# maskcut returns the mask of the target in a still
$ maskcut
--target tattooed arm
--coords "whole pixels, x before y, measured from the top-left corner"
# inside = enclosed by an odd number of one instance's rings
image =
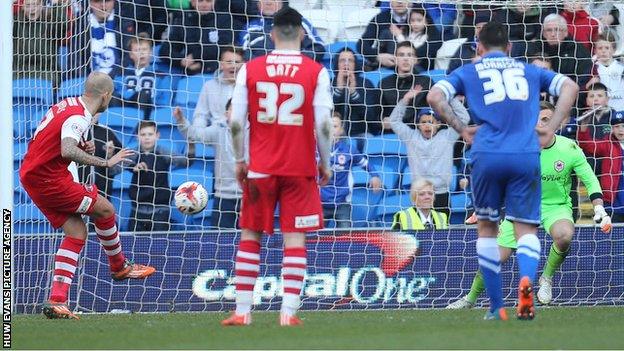
[[[83,165],[90,165],[102,167],[111,167],[123,161],[131,162],[128,157],[132,155],[133,151],[127,149],[123,149],[109,159],[108,160],[89,154],[78,147],[78,141],[70,137],[66,137],[61,140],[61,155],[62,157]]]
[[[455,130],[460,134],[461,134],[467,126],[457,115],[449,103],[446,96],[442,90],[434,85],[431,89],[427,96],[427,102],[443,121]]]

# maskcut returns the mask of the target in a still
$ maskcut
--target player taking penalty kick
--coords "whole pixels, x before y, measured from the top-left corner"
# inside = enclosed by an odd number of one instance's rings
[[[594,220],[599,224],[602,231],[608,233],[611,229],[611,220],[604,209],[600,185],[598,180],[587,161],[585,156],[578,146],[574,141],[562,136],[554,136],[549,140],[544,140],[541,145],[545,145],[540,154],[542,182],[541,213],[541,224],[553,239],[543,273],[539,280],[538,301],[543,304],[549,304],[552,299],[552,278],[566,258],[574,232],[574,220],[572,216],[572,203],[570,195],[572,180],[572,172],[576,173],[588,189],[589,196],[594,206]],[[507,261],[513,250],[517,250],[517,244],[514,235],[512,222],[504,221],[500,227],[500,231],[497,241],[500,248],[502,262]],[[469,294],[451,304],[446,308],[453,309],[469,308],[473,307],[479,295],[485,290],[482,275],[479,271],[473,281]],[[548,124],[554,111],[554,107],[546,102],[542,102],[542,110],[540,114],[540,121],[542,125]]]
[[[304,35],[301,16],[296,10],[286,7],[275,13],[271,36],[277,48],[269,54],[249,61],[239,72],[233,94],[231,131],[237,160],[236,174],[243,190],[243,198],[240,224],[242,231],[235,262],[236,311],[221,324],[228,326],[250,325],[254,286],[259,272],[261,233],[273,234],[274,210],[279,202],[280,226],[284,242],[282,273],[284,294],[281,307],[279,324],[283,326],[301,325],[301,320],[295,315],[300,305],[300,294],[307,266],[305,239],[305,232],[322,229],[323,219],[317,177],[320,173],[322,186],[332,177],[329,166],[330,148],[330,113],[333,105],[328,72],[323,66],[300,53],[300,44]],[[243,132],[249,123],[249,165],[244,158]],[[317,166],[316,155],[317,147],[321,164]]]
[[[49,220],[54,228],[62,228],[65,235],[56,254],[49,302],[44,305],[43,312],[50,319],[67,318],[79,319],[69,309],[67,303],[69,290],[87,235],[87,228],[81,216],[88,215],[94,220],[97,236],[108,257],[113,280],[145,278],[155,272],[155,268],[133,263],[127,260],[123,254],[116,224],[115,210],[110,202],[99,194],[96,185],[85,185],[78,182],[77,164],[105,167],[111,167],[127,159],[133,152],[124,148],[108,160],[92,155],[95,150],[93,142],[85,140],[92,125],[96,122],[97,114],[107,110],[113,91],[113,82],[108,75],[101,73],[91,73],[85,83],[84,94],[80,97],[69,97],[56,104],[46,113],[29,144],[20,172],[20,180],[24,188],[35,204]]]
[[[506,320],[507,316],[503,306],[501,272],[501,259],[496,240],[502,207],[506,209],[506,218],[512,221],[518,245],[517,255],[520,275],[517,316],[520,320],[534,318],[533,285],[535,281],[541,248],[540,242],[536,235],[540,217],[540,144],[536,130],[539,107],[540,92],[544,91],[559,97],[555,111],[549,123],[537,127],[539,133],[550,139],[569,112],[578,94],[578,86],[569,78],[511,58],[506,53],[511,49],[505,25],[489,21],[480,31],[477,49],[480,58],[473,63],[462,66],[451,73],[447,79],[436,83],[427,96],[428,102],[444,121],[459,132],[467,143],[472,143],[472,175],[475,212],[478,219],[478,236],[476,248],[479,265],[490,301],[490,307],[484,319]],[[464,95],[474,114],[474,119],[477,125],[468,127],[461,122],[447,102],[457,94]]]

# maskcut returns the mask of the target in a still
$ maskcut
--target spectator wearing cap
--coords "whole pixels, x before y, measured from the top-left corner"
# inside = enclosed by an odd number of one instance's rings
[[[273,26],[273,16],[277,12],[284,6],[284,0],[257,0],[258,11],[260,15],[251,19],[243,32],[240,41],[242,46],[246,53],[246,60],[267,54],[275,48],[274,43],[270,36],[270,33]],[[301,46],[301,52],[305,55],[310,57],[318,62],[322,60],[326,51],[324,44],[313,25],[306,19],[302,17],[302,25],[305,34]]]
[[[450,211],[449,204],[449,194],[452,178],[453,156],[454,146],[460,135],[452,128],[441,129],[441,125],[433,110],[429,107],[421,109],[418,113],[416,122],[418,126],[416,130],[410,128],[403,120],[406,110],[412,99],[420,93],[422,89],[412,89],[401,99],[390,115],[390,122],[393,130],[399,138],[407,146],[408,164],[411,172],[412,182],[420,178],[427,179],[432,182],[436,196],[434,208],[448,215]],[[463,123],[467,124],[469,120],[468,112],[458,99],[454,97],[451,101],[451,106],[454,112],[459,116]]]
[[[404,231],[417,230],[448,229],[448,216],[446,213],[437,211],[433,208],[434,206],[436,195],[434,191],[434,184],[429,180],[422,178],[412,182],[410,190],[410,196],[413,206],[407,209],[399,211],[394,214],[392,226],[392,230],[402,230]]]
[[[614,223],[624,223],[624,177],[622,176],[624,157],[624,111],[619,111],[611,114],[610,122],[611,126],[611,133],[609,137],[601,140],[594,140],[590,134],[587,124],[582,124],[579,128],[578,139],[579,145],[589,156],[601,158],[601,168],[600,183],[604,193],[605,208],[612,210],[611,216]]]

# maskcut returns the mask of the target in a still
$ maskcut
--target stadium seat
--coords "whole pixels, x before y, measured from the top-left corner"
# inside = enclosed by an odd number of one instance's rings
[[[368,156],[370,164],[380,173],[384,189],[389,190],[393,190],[398,189],[398,184],[399,176],[402,171],[404,164],[403,159],[398,156],[394,156],[380,155],[376,156]]]
[[[401,189],[408,190],[411,188],[412,181],[411,178],[411,173],[409,169],[408,165],[406,165],[405,169],[401,176]]]
[[[196,143],[195,146],[195,153],[196,157],[199,157],[207,159],[214,159],[215,155],[215,151],[213,146],[209,144]]]
[[[63,81],[60,84],[57,95],[57,99],[60,100],[69,97],[78,96],[82,95],[85,80],[84,76],[79,78],[71,79]]]
[[[29,141],[32,136],[32,134],[38,125],[46,111],[41,106],[27,105],[14,105],[13,110],[13,133],[16,140],[24,142]]]
[[[158,125],[163,124],[176,124],[175,119],[173,116],[174,107],[158,107],[152,111],[150,118],[151,120],[155,121]],[[192,111],[184,107],[180,107],[184,116],[191,122],[193,116],[191,114]]]
[[[15,141],[13,145],[13,160],[16,161],[22,161],[26,153],[28,145],[28,142],[24,141],[24,142]]]
[[[176,126],[169,124],[158,124],[157,129],[160,134],[159,145],[164,146],[178,154],[182,154],[182,152],[186,149],[187,141],[181,133]]]
[[[205,82],[211,79],[213,79],[213,75],[209,74],[204,75],[196,75],[185,77],[180,80],[177,85],[175,97],[174,101],[177,106],[181,106],[190,108],[194,108],[198,101],[201,90]]]
[[[376,208],[383,195],[382,191],[376,193],[364,187],[358,186],[353,189],[351,201],[352,209],[352,227],[357,228],[375,226],[376,224]]]
[[[350,41],[356,41],[360,39],[370,21],[381,11],[379,8],[365,8],[357,11],[348,11],[348,13],[344,13],[343,19],[345,19],[344,26],[344,33],[342,39]]]
[[[18,79],[13,81],[13,104],[32,105],[44,108],[48,108],[51,106],[53,98],[53,85],[51,81],[40,79]]]
[[[385,134],[383,135],[377,136],[367,139],[365,146],[364,154],[369,155],[400,155],[404,156],[408,154],[404,143],[401,142],[396,134]]]
[[[156,106],[171,106],[173,102],[173,96],[175,84],[177,84],[179,80],[175,80],[174,76],[166,73],[156,75],[155,88],[155,97],[154,102]]]
[[[133,173],[130,168],[125,168],[123,171],[113,177],[112,186],[113,189],[128,189],[131,183]],[[133,166],[134,165],[129,165],[129,167]]]
[[[339,28],[341,21],[338,13],[325,9],[311,9],[302,11],[301,15],[311,23],[319,36],[326,44],[334,42],[341,28]]]
[[[175,169],[170,172],[170,185],[172,189],[175,189],[183,183],[189,181],[194,181],[202,184],[209,193],[212,188],[213,180],[214,177],[212,173],[203,172],[203,171],[191,168],[182,168],[178,169]]]
[[[373,71],[363,72],[363,77],[369,80],[375,87],[379,87],[380,81],[386,77],[393,74],[394,72],[393,70],[385,68],[381,68],[381,69]]]
[[[99,123],[120,132],[126,136],[127,134],[134,133],[139,121],[143,119],[144,115],[144,111],[130,107],[111,107],[102,113],[99,119]]]
[[[468,198],[467,194],[464,192],[457,193],[452,193],[450,197],[451,217],[449,220],[451,224],[461,224],[464,222],[467,210]]]
[[[386,225],[389,226],[392,224],[393,215],[397,212],[404,209],[408,208],[412,206],[411,200],[408,192],[402,191],[397,193],[392,193],[385,197],[381,200],[377,207],[377,218]]]
[[[440,69],[433,69],[435,70],[431,70],[423,72],[422,74],[430,77],[434,84],[441,80],[445,78],[446,78],[446,70]]]
[[[466,42],[467,38],[460,38],[444,41],[437,53],[435,61],[435,70],[442,70],[446,71],[450,63],[450,59],[452,58],[459,47],[465,42]]]

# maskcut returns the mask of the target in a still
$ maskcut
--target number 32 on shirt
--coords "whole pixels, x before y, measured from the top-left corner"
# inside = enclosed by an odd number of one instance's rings
[[[257,119],[259,123],[273,124],[277,119],[277,124],[284,125],[299,126],[303,125],[303,114],[293,113],[302,106],[305,100],[305,91],[302,85],[295,83],[282,83],[278,84],[271,82],[256,82],[256,92],[266,95],[259,99],[259,105],[261,109],[257,114]],[[284,95],[288,98],[278,105],[279,95]]]
[[[524,75],[524,70],[519,68],[507,68],[501,71],[497,69],[489,69],[477,71],[480,79],[488,79],[483,84],[483,88],[484,92],[491,91],[483,96],[485,105],[489,105],[494,103],[503,101],[507,98],[511,100],[516,100],[527,101],[529,94],[529,90],[527,81]]]

